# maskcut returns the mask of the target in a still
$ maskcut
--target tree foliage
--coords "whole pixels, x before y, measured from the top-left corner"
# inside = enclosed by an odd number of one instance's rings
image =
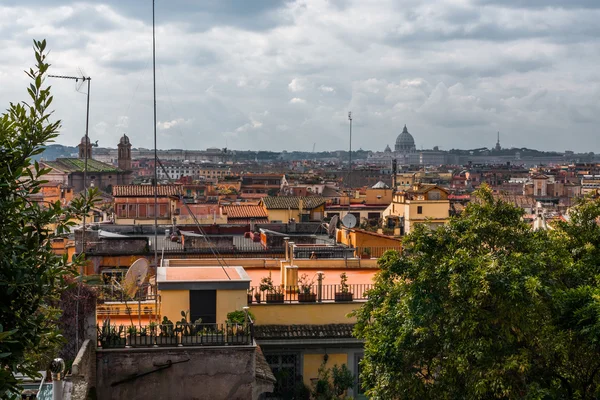
[[[52,252],[51,243],[54,238],[67,232],[73,224],[71,220],[88,211],[97,197],[92,193],[74,199],[66,208],[59,203],[41,205],[32,201],[30,196],[39,192],[45,175],[49,172],[31,159],[43,151],[45,144],[57,137],[60,121],[51,121],[49,109],[52,102],[51,89],[43,84],[49,65],[46,61],[46,41],[34,41],[36,65],[26,72],[32,81],[27,89],[30,99],[29,103],[11,104],[7,111],[0,116],[0,220],[2,224],[0,237],[0,398],[16,388],[15,371],[32,377],[40,366],[36,364],[36,357],[61,343],[61,336],[56,325],[60,313],[52,306],[57,304],[60,293],[66,285],[64,278],[72,274],[74,265],[82,262],[80,257],[73,264],[64,256],[57,256]]]
[[[355,334],[366,340],[362,379],[369,395],[376,399],[449,398],[483,399],[494,398],[519,399],[566,398],[591,399],[600,397],[600,292],[598,284],[600,277],[600,201],[587,199],[572,209],[570,221],[556,224],[553,231],[533,231],[522,219],[522,210],[493,198],[490,188],[484,187],[475,194],[479,200],[468,205],[463,214],[434,231],[420,225],[403,240],[403,254],[388,252],[380,261],[381,270],[366,305],[356,312],[358,322]]]

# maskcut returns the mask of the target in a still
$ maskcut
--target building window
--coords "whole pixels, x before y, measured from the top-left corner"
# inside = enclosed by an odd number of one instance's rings
[[[423,213],[423,209],[422,206],[417,206],[417,214],[421,214]]]
[[[128,207],[128,218],[137,218],[137,205],[135,204],[129,204]]]
[[[125,204],[121,204],[123,205],[119,205],[117,209],[117,216],[121,218],[126,218],[127,214],[127,205]]]
[[[275,385],[274,392],[267,394],[266,398],[291,398],[295,386],[297,381],[302,381],[298,368],[299,360],[298,354],[292,353],[286,353],[284,354],[265,354],[265,358],[271,369],[277,381]]]

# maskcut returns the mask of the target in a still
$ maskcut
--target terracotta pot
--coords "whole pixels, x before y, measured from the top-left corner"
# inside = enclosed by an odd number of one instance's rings
[[[269,292],[266,296],[266,299],[267,303],[283,303],[284,301],[284,297],[283,293],[273,293],[269,294]]]
[[[312,293],[306,293],[308,294],[303,293],[299,293],[298,296],[298,302],[304,303],[315,302],[316,302],[316,294]]]
[[[350,292],[337,292],[334,294],[334,298],[336,302],[348,302],[353,301],[353,294]]]

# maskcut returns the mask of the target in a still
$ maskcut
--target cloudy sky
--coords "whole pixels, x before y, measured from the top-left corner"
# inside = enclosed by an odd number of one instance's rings
[[[156,0],[157,44],[158,148],[191,148],[224,147],[255,150],[312,150],[314,143],[317,151],[348,148],[348,110],[353,112],[353,148],[380,150],[393,142],[405,123],[414,137],[418,148],[470,148],[494,145],[499,130],[502,146],[600,152],[600,62],[600,0],[300,0],[296,1]],[[25,100],[27,80],[23,70],[33,64],[32,38],[49,40],[51,73],[77,75],[79,68],[91,77],[90,137],[102,146],[115,147],[119,136],[126,132],[135,147],[152,147],[152,17],[151,0],[74,2],[63,0],[2,0],[0,12],[0,101],[5,109],[10,101]],[[85,128],[85,95],[76,91],[73,81],[53,80],[56,114],[64,123],[58,143],[75,145]]]

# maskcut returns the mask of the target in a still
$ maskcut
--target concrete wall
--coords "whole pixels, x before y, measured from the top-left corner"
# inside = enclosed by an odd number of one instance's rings
[[[240,310],[247,305],[247,290],[217,290],[216,297],[216,323],[225,323],[227,317],[227,313],[238,310]]]
[[[300,325],[305,324],[311,325],[328,324],[347,324],[356,322],[356,317],[348,318],[347,314],[362,306],[362,302],[354,302],[352,303],[336,303],[306,304],[302,303],[282,304],[259,304],[251,303],[250,310],[254,316],[256,325],[287,325],[296,324]]]
[[[321,352],[316,352],[312,353],[308,349],[303,356],[303,382],[309,387],[311,387],[311,379],[318,377],[318,370],[323,362],[325,353]],[[330,369],[336,364],[340,366],[348,363],[348,353],[336,353],[332,354],[328,353],[328,359],[325,367]]]
[[[187,312],[190,308],[189,297],[189,290],[162,290],[160,293],[161,298],[160,313],[161,320],[165,316],[174,323],[181,320],[181,311]]]
[[[95,386],[96,376],[96,358],[95,339],[93,340],[88,339],[84,341],[73,363],[71,370],[71,374],[67,375],[66,381],[72,383],[71,387],[71,400],[84,400],[88,398],[88,393]]]
[[[210,399],[245,400],[253,398],[253,387],[255,383],[255,347],[227,346],[229,347],[200,347],[132,349],[97,349],[97,399],[103,399]],[[126,378],[156,370],[161,365],[167,365],[169,361],[173,363],[170,367],[122,383],[114,384]]]

